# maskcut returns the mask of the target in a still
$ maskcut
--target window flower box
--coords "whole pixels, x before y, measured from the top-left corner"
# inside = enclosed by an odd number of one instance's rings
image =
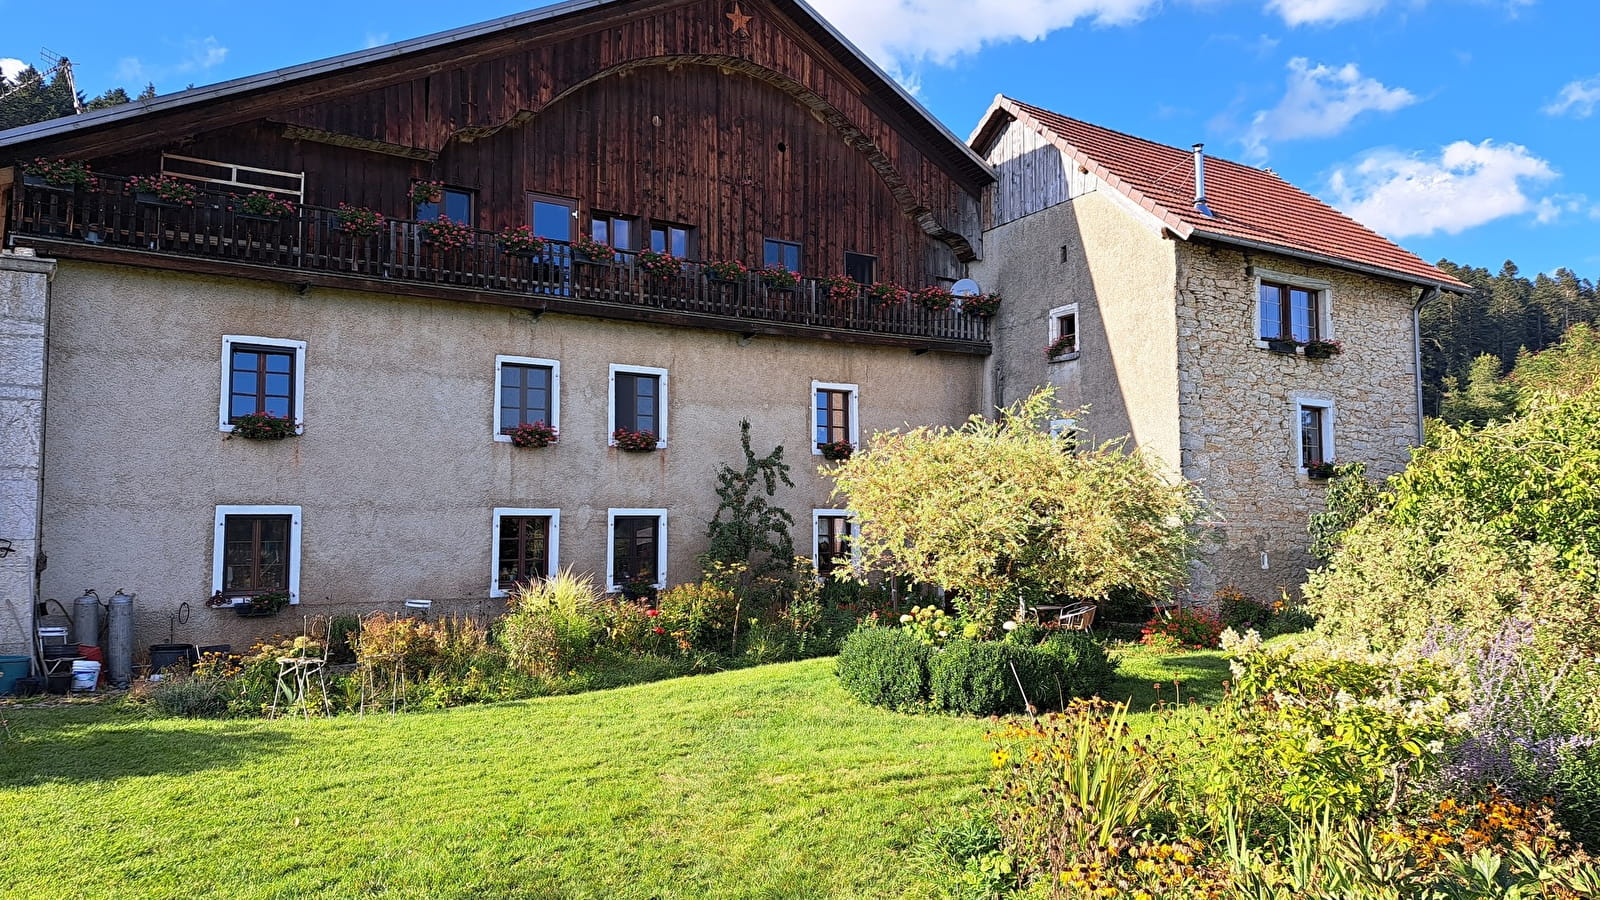
[[[1298,348],[1302,346],[1300,341],[1292,339],[1267,339],[1268,348],[1271,352],[1290,355],[1297,355]]]
[[[912,300],[919,306],[931,312],[941,312],[950,308],[954,301],[954,296],[949,289],[939,285],[923,287],[914,293]]]
[[[794,289],[799,283],[799,274],[781,266],[769,266],[758,270],[758,273],[765,284],[770,288],[783,290]]]
[[[634,430],[626,428],[617,428],[612,435],[612,440],[619,449],[625,452],[636,453],[650,452],[657,449],[658,438],[654,432],[646,430]]]
[[[437,220],[421,222],[418,227],[419,234],[423,243],[441,250],[457,250],[472,246],[474,234],[473,230],[465,224],[441,215]]]
[[[616,250],[609,245],[590,237],[581,237],[571,243],[572,249],[581,261],[596,264],[610,264],[614,262],[616,257]]]
[[[199,191],[190,183],[171,176],[160,175],[158,176],[136,176],[128,180],[128,187],[135,195],[137,202],[143,205],[167,208],[176,208],[184,206],[193,206],[199,195]]]
[[[558,430],[542,421],[524,423],[503,430],[514,446],[521,448],[544,448],[558,441]]]
[[[1059,337],[1045,348],[1045,356],[1052,362],[1077,352],[1077,339],[1075,334],[1067,334]]]
[[[1335,477],[1337,464],[1332,460],[1321,462],[1311,462],[1306,465],[1306,475],[1310,480],[1325,481]]]
[[[22,166],[22,180],[24,185],[52,190],[69,192],[81,188],[93,188],[96,182],[88,166],[82,162],[59,159],[47,159],[40,157]]]
[[[828,300],[835,303],[846,304],[852,302],[861,295],[861,285],[848,275],[839,275],[818,279],[817,286]]]
[[[854,445],[846,439],[819,444],[818,448],[822,456],[829,461],[840,461],[849,460],[855,451]]]
[[[648,276],[665,279],[673,277],[681,273],[682,267],[682,261],[670,254],[649,250],[638,252],[636,259],[636,266]]]
[[[704,264],[703,270],[707,278],[714,282],[733,283],[747,279],[750,274],[749,268],[742,263],[735,261],[718,261]]]
[[[985,318],[991,317],[995,315],[1001,302],[1001,295],[986,293],[968,297],[961,298],[961,311],[965,314]]]
[[[276,222],[294,215],[297,208],[293,200],[278,197],[274,192],[251,192],[235,202],[235,218],[258,221]]]
[[[1342,353],[1342,343],[1336,340],[1311,340],[1304,345],[1303,353],[1309,359],[1328,359]]]
[[[885,307],[894,306],[906,302],[910,296],[910,292],[905,288],[896,284],[885,282],[879,282],[867,288],[867,295],[869,300],[873,305]]]
[[[280,417],[264,411],[241,416],[233,421],[232,435],[250,440],[267,441],[281,440],[296,435],[296,425],[293,419],[288,417]]]
[[[531,258],[543,252],[546,246],[545,240],[535,235],[529,225],[524,225],[502,230],[496,238],[500,250],[510,256],[525,258]]]
[[[350,236],[363,238],[377,235],[385,228],[386,220],[382,214],[368,208],[352,206],[342,202],[333,216],[339,231]]]

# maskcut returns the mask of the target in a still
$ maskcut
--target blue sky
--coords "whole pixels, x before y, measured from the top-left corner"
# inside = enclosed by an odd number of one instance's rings
[[[907,86],[959,136],[967,136],[997,91],[1088,121],[1181,147],[1204,140],[1210,153],[1268,167],[1432,261],[1441,257],[1494,269],[1511,257],[1529,274],[1566,266],[1593,280],[1600,275],[1600,6],[1589,0],[812,0],[817,8]],[[511,0],[464,0],[449,4],[403,0],[374,5],[281,0],[269,7],[149,0],[135,13],[122,4],[79,3],[64,22],[61,6],[0,0],[0,57],[39,63],[41,47],[74,59],[81,88],[91,95],[120,84],[132,92],[152,80],[161,94],[472,23],[531,7]]]

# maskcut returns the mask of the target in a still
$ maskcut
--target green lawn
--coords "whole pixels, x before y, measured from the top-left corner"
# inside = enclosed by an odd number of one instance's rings
[[[154,718],[116,707],[8,708],[13,737],[0,737],[0,895],[39,898],[523,897],[527,898],[924,897],[935,875],[915,861],[922,834],[975,806],[987,772],[982,720],[891,713],[854,704],[835,685],[831,658],[563,697],[443,711],[305,721],[197,721]],[[1220,658],[1135,655],[1112,693],[1149,706],[1155,673],[1179,672],[1220,684]]]

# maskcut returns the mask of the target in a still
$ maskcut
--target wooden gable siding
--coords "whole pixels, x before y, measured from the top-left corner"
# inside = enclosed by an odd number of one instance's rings
[[[945,149],[928,143],[900,113],[775,7],[759,0],[740,3],[751,19],[748,36],[733,35],[722,0],[613,5],[604,21],[577,14],[566,28],[531,27],[519,42],[491,57],[475,56],[472,41],[461,47],[453,68],[423,67],[405,80],[302,106],[264,112],[260,118],[195,134],[180,144],[187,155],[307,173],[308,203],[333,206],[342,200],[403,218],[412,215],[405,195],[413,178],[435,179],[478,192],[478,227],[497,228],[526,222],[529,191],[575,198],[584,213],[594,209],[686,224],[699,228],[699,255],[760,262],[763,236],[801,242],[804,267],[810,275],[841,272],[845,250],[879,256],[880,276],[918,285],[934,277],[958,278],[979,244],[981,184],[956,174]],[[153,149],[117,160],[111,171],[148,171]],[[328,143],[341,140],[364,147],[408,148],[422,160]]]
[[[1012,120],[982,149],[984,157],[995,169],[998,181],[992,190],[986,227],[997,227],[1083,195],[1096,189],[1098,181],[1092,174],[1080,171],[1078,166],[1036,130]]]

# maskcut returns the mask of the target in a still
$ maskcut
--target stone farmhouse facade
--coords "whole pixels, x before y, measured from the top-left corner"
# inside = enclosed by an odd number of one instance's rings
[[[757,451],[783,444],[797,485],[784,495],[800,544],[825,568],[846,551],[854,523],[832,497],[821,445],[917,424],[955,424],[1051,381],[1069,404],[1093,407],[1079,427],[1098,437],[1124,433],[1212,497],[1222,541],[1201,580],[1255,588],[1300,580],[1304,520],[1321,491],[1303,472],[1298,416],[1325,409],[1323,453],[1395,470],[1416,437],[1413,309],[1426,291],[1462,287],[1367,231],[1361,251],[1303,252],[1295,241],[1229,242],[1127,189],[1140,176],[1076,152],[1042,112],[1002,99],[969,145],[954,136],[801,1],[791,0],[578,0],[489,23],[0,134],[0,421],[5,425],[0,477],[0,652],[26,652],[43,598],[67,604],[84,590],[137,592],[134,647],[169,641],[234,645],[299,627],[303,616],[405,610],[407,601],[429,600],[435,613],[499,611],[510,584],[570,567],[614,589],[697,578],[719,465],[740,463],[739,422],[748,419]],[[1324,337],[1337,326],[1346,354],[1325,362],[1265,350],[1250,316],[1261,283],[1317,291]],[[949,286],[968,276],[1005,298],[996,317],[876,302],[864,285]],[[94,180],[54,184],[28,168],[36,158],[86,162]],[[245,439],[251,413],[283,416],[294,433],[280,440]],[[276,619],[235,615],[256,596],[284,590],[292,602]],[[558,432],[548,447],[516,447],[509,430],[540,421]],[[1290,232],[1318,225],[1295,217],[1315,201],[1285,186],[1265,206],[1293,197]],[[795,282],[714,268],[721,261],[801,273]],[[1043,355],[1073,306],[1071,352]],[[293,208],[253,212],[247,198],[270,192]],[[1235,200],[1220,178],[1214,202],[1221,220]],[[1375,239],[1394,260],[1370,266]]]

